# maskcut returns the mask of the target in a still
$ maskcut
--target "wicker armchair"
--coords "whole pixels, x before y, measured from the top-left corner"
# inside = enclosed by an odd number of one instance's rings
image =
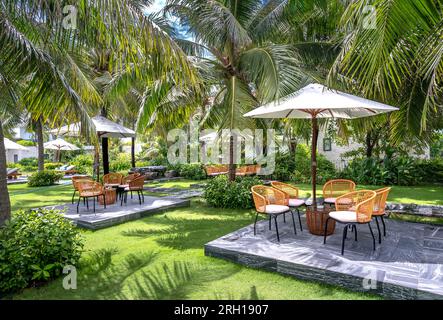
[[[274,181],[270,183],[272,187],[284,192],[288,201],[288,206],[291,208],[295,208],[297,212],[301,231],[303,231],[300,214],[299,207],[305,205],[305,201],[301,199],[298,198],[299,194],[299,189],[296,187],[285,183]]]
[[[105,186],[114,185],[119,185],[122,183],[123,175],[119,173],[108,173],[103,176],[103,183]]]
[[[236,169],[236,176],[246,176],[247,170],[248,167],[246,166],[242,166]]]
[[[379,243],[381,243],[381,233],[378,218],[379,216],[381,220],[383,227],[383,235],[386,236],[386,228],[384,219],[386,203],[389,193],[391,189],[390,187],[386,187],[376,190],[375,189],[376,195],[373,213],[372,215],[374,216],[378,230],[379,238]]]
[[[347,193],[355,191],[356,184],[353,181],[344,179],[334,179],[336,180],[331,180],[325,183],[323,187],[323,194],[324,202],[331,205],[335,204],[336,198]]]
[[[207,166],[205,167],[206,173],[208,177],[213,177],[224,174],[227,174],[229,170],[227,165],[222,165],[218,166]]]
[[[295,222],[294,217],[292,212],[288,206],[288,201],[285,193],[281,191],[274,188],[260,185],[252,186],[251,190],[256,210],[256,215],[254,225],[254,235],[256,235],[256,225],[259,214],[263,214],[269,216],[269,228],[271,231],[271,222],[273,217],[276,229],[277,240],[280,241],[278,229],[277,217],[282,214],[285,222],[285,213],[290,212],[292,216],[294,231],[295,235],[296,233]]]
[[[127,203],[127,193],[136,191],[139,199],[139,204],[141,205],[144,200],[143,187],[144,189],[145,176],[142,175],[128,182],[128,185],[123,189],[121,199],[121,205],[123,205],[123,202]]]
[[[74,190],[72,197],[72,204],[74,204],[74,201],[75,197],[77,191],[78,193],[78,188],[76,184],[79,181],[92,181],[94,180],[90,177],[78,176],[72,176],[71,179]]]
[[[77,214],[79,211],[79,206],[81,198],[85,199],[88,211],[89,209],[89,198],[93,198],[93,210],[95,214],[95,202],[98,197],[102,196],[104,200],[104,207],[106,210],[106,200],[105,189],[102,184],[94,181],[82,180],[77,180],[75,183],[78,189],[79,195],[77,206]]]
[[[257,165],[248,165],[246,168],[246,173],[244,173],[248,176],[256,175],[257,173]]]
[[[373,240],[373,247],[375,251],[375,237],[370,223],[372,219],[373,210],[376,196],[376,192],[369,190],[359,190],[361,191],[356,191],[340,196],[336,199],[335,206],[337,211],[330,212],[325,224],[324,239],[324,243],[326,243],[326,234],[329,220],[332,219],[339,223],[344,224],[341,254],[344,255],[344,245],[348,228],[352,228],[352,231],[354,231],[355,241],[357,241],[357,224],[368,224]]]
[[[122,178],[122,180],[121,184],[124,185],[128,185],[128,183],[136,178],[140,177],[141,175],[141,174],[137,172],[138,173],[133,173],[128,175],[128,176]]]

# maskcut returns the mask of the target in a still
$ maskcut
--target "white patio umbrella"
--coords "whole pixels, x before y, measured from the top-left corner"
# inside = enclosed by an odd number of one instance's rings
[[[99,138],[126,138],[128,137],[135,138],[136,134],[135,131],[125,127],[117,123],[110,120],[103,116],[96,116],[91,119],[95,127],[95,130]],[[68,125],[49,131],[50,133],[58,135],[75,136],[80,136],[80,122]],[[104,172],[105,174],[109,173],[109,161],[107,139],[102,139],[102,151]]]
[[[52,150],[56,150],[57,152],[57,157],[58,161],[60,161],[61,153],[61,151],[73,151],[78,150],[80,149],[76,146],[64,140],[64,139],[59,138],[54,140],[44,143],[44,149]]]
[[[317,168],[316,155],[317,149],[318,127],[317,119],[322,118],[337,118],[350,119],[366,117],[394,111],[398,110],[398,108],[335,90],[330,89],[320,84],[311,84],[298,91],[285,97],[279,101],[275,101],[246,113],[244,116],[256,118],[292,118],[311,119],[312,123],[312,144],[311,165],[313,200],[313,204],[316,205],[316,172]]]
[[[4,145],[6,150],[28,150],[27,148],[10,140],[6,138],[4,138]]]

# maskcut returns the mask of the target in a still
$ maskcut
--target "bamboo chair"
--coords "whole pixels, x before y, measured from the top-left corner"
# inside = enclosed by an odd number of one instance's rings
[[[356,184],[353,181],[344,179],[334,179],[336,180],[331,180],[325,183],[323,187],[323,193],[324,203],[331,205],[335,204],[336,198],[345,194],[355,191]]]
[[[79,211],[79,204],[82,197],[86,202],[87,208],[89,211],[89,198],[93,198],[93,211],[95,214],[95,205],[96,197],[98,202],[98,197],[103,196],[104,204],[104,209],[106,209],[106,200],[105,189],[102,184],[94,181],[87,181],[78,180],[76,183],[79,192],[79,196],[77,204],[77,214]]]
[[[281,191],[274,188],[261,185],[256,185],[251,188],[251,190],[256,210],[256,215],[254,225],[254,235],[256,235],[256,225],[259,213],[261,214],[269,216],[269,230],[271,230],[271,222],[273,217],[275,225],[277,238],[278,242],[280,241],[278,228],[277,217],[282,214],[285,218],[285,213],[290,212],[292,217],[294,232],[296,235],[296,230],[294,217],[293,213],[287,205],[288,203],[285,193]]]
[[[356,191],[340,196],[336,199],[335,206],[337,211],[330,212],[328,218],[326,219],[324,233],[324,245],[326,242],[328,222],[332,219],[337,222],[345,225],[343,232],[341,254],[344,255],[344,245],[347,234],[347,230],[351,227],[355,237],[355,241],[357,241],[357,225],[362,224],[368,224],[371,235],[373,239],[373,248],[375,251],[375,237],[370,223],[372,219],[373,210],[376,196],[376,192],[369,190],[359,190],[361,191]]]
[[[145,176],[142,175],[128,182],[128,185],[124,188],[123,193],[121,197],[121,207],[123,204],[123,202],[127,203],[127,193],[130,192],[136,191],[139,199],[139,204],[141,205],[144,200],[143,187],[144,189]]]
[[[74,204],[74,201],[75,197],[77,191],[78,193],[78,188],[76,184],[76,182],[81,181],[93,181],[93,179],[89,177],[76,176],[72,176],[71,179],[74,190],[72,197],[72,204]]]
[[[271,181],[271,186],[285,193],[286,197],[288,201],[288,206],[291,208],[295,208],[297,212],[298,216],[299,223],[301,231],[303,231],[300,214],[299,208],[305,205],[305,201],[301,199],[298,198],[299,194],[299,190],[297,187],[284,183],[275,181]]]

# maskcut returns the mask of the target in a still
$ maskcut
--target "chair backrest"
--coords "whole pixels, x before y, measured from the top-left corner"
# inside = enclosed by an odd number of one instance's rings
[[[376,190],[375,189],[376,195],[374,206],[374,210],[373,214],[380,215],[384,214],[385,212],[386,203],[391,187],[387,187]]]
[[[276,181],[272,181],[271,184],[271,186],[285,193],[286,194],[288,199],[297,199],[299,195],[299,190],[297,187],[284,183]]]
[[[355,190],[356,185],[352,180],[342,179],[334,179],[336,180],[331,180],[325,183],[323,187],[323,197],[326,198],[336,198],[347,193],[352,192]]]
[[[128,184],[130,189],[133,190],[142,190],[144,186],[145,178],[145,176],[140,176],[130,181],[129,182]]]
[[[271,187],[260,185],[256,185],[251,188],[252,195],[257,212],[265,212],[266,205],[272,204],[283,205],[287,205],[288,201],[285,193],[281,191]]]
[[[236,169],[236,174],[238,174],[245,175],[247,171],[247,169],[249,167],[246,166],[242,166]]]
[[[215,173],[215,169],[214,166],[205,166],[205,170],[207,175],[211,175]]]
[[[7,175],[10,175],[18,172],[19,169],[17,168],[10,168],[8,169],[7,167]]]
[[[95,192],[93,193],[103,192],[104,190],[103,185],[98,182],[89,180],[77,180],[76,183],[80,196],[84,195],[84,192]]]
[[[246,173],[249,174],[256,174],[257,172],[256,165],[248,165],[246,168]]]
[[[106,184],[121,184],[122,182],[123,175],[119,173],[110,173],[103,176],[103,183]]]
[[[74,177],[71,177],[72,184],[74,188],[74,189],[78,191],[79,190],[77,184],[80,181],[95,181],[92,178],[88,177],[76,176],[72,176]]]
[[[122,184],[128,184],[128,183],[136,178],[140,177],[141,175],[141,174],[137,172],[135,173],[130,174],[127,176],[122,178]]]
[[[357,221],[360,223],[365,223],[371,221],[372,215],[373,213],[375,200],[376,196],[376,192],[371,190],[358,190],[340,196],[336,198],[335,206],[337,211],[349,210],[351,209],[356,212],[357,216]]]

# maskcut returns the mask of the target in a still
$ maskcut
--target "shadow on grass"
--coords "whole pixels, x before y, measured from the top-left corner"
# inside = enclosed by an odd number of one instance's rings
[[[125,236],[145,238],[150,237],[156,237],[155,240],[158,244],[166,247],[180,250],[189,249],[201,249],[206,243],[236,230],[252,223],[253,223],[253,217],[246,214],[239,216],[231,216],[220,219],[211,218],[209,214],[207,219],[190,219],[178,217],[171,217],[167,215],[159,217],[151,217],[149,223],[162,225],[161,229],[155,228],[144,228],[132,229],[121,233]],[[222,215],[218,214],[219,218]]]

